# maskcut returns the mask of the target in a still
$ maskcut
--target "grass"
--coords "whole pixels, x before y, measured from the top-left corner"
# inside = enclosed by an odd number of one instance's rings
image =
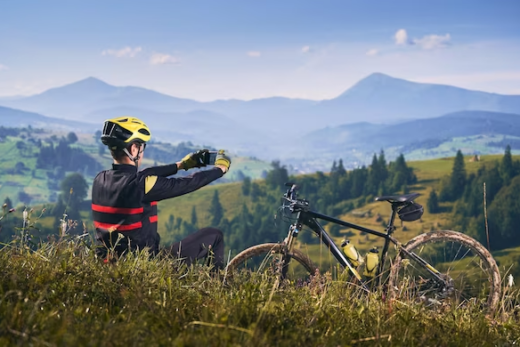
[[[344,281],[332,279],[329,273],[317,276],[307,285],[290,284],[274,291],[271,279],[257,275],[246,281],[223,284],[222,276],[217,276],[200,264],[187,269],[176,260],[149,258],[144,254],[130,255],[114,264],[103,264],[85,244],[76,239],[66,239],[53,243],[45,243],[35,251],[13,243],[0,248],[0,345],[69,346],[169,345],[180,346],[222,346],[243,345],[260,346],[285,345],[350,346],[507,346],[520,343],[520,296],[516,287],[505,288],[499,311],[494,317],[487,317],[478,306],[428,308],[419,303],[402,300],[391,300],[379,291],[366,295]],[[188,219],[195,205],[200,223],[208,223],[207,213],[214,191],[218,190],[227,219],[238,214],[244,201],[239,183],[210,186],[188,195],[159,203],[161,220],[166,221],[169,213]],[[429,190],[437,187],[440,178],[451,171],[452,160],[439,159],[434,161],[408,163],[416,170],[419,181],[410,191],[419,191],[423,194],[417,201],[425,206]],[[407,231],[399,227],[395,236],[403,242],[431,228],[439,229],[449,222],[449,212],[433,215],[425,213],[422,222],[406,223]],[[385,221],[391,210],[386,202],[373,202],[358,209],[371,212],[371,216],[362,217],[355,211],[342,216],[354,223],[381,230],[385,227],[375,217],[378,213]],[[333,260],[319,245],[300,245],[316,263],[332,264]],[[363,252],[377,244],[373,236],[358,235],[347,236]],[[520,248],[498,252],[496,256],[503,270],[520,253]],[[481,163],[467,163],[467,171],[476,170]],[[51,223],[52,219],[43,217],[39,223]],[[500,158],[485,156],[483,162]]]
[[[273,346],[315,345],[320,346],[422,346],[427,345],[450,346],[502,346],[520,342],[520,325],[513,309],[502,310],[500,317],[487,317],[475,306],[457,308],[445,307],[433,310],[416,303],[389,299],[379,292],[364,296],[354,287],[342,282],[330,280],[329,275],[317,276],[307,286],[286,285],[276,291],[267,277],[255,276],[248,281],[223,285],[222,278],[211,274],[206,267],[196,265],[188,269],[174,260],[148,258],[145,254],[131,255],[112,265],[102,264],[91,251],[77,240],[63,240],[53,244],[46,244],[34,252],[13,244],[0,250],[0,345],[77,346],[170,346],[230,346],[234,345]],[[513,292],[512,297],[518,300],[518,292]]]

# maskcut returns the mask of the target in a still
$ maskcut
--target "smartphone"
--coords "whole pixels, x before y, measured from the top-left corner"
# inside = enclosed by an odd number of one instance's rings
[[[218,151],[209,151],[204,154],[204,164],[209,165],[214,165],[216,160],[217,152]]]

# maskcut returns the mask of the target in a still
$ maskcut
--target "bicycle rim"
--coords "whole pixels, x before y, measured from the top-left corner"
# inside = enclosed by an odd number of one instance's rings
[[[489,252],[477,241],[461,233],[450,231],[437,231],[431,233],[420,235],[412,240],[404,247],[408,252],[412,252],[440,272],[444,281],[438,281],[425,266],[413,259],[404,257],[404,251],[396,260],[390,278],[390,290],[395,292],[400,298],[415,300],[420,300],[431,306],[460,305],[475,304],[481,309],[485,309],[492,313],[495,309],[499,298],[500,286],[500,277],[496,263]]]
[[[227,278],[237,282],[249,281],[255,279],[266,280],[274,280],[279,279],[289,283],[302,284],[307,283],[311,276],[315,274],[316,268],[307,256],[300,251],[295,249],[287,254],[290,258],[289,267],[282,268],[284,252],[282,244],[271,243],[254,246],[245,250],[232,259],[227,268]]]

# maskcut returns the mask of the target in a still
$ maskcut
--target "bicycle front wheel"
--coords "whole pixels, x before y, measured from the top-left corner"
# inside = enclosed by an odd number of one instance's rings
[[[414,238],[403,247],[406,251],[400,251],[391,269],[389,281],[389,292],[394,296],[406,299],[419,299],[430,305],[449,304],[464,305],[471,302],[478,304],[480,308],[486,309],[489,313],[493,313],[497,306],[500,294],[500,274],[495,261],[490,253],[479,242],[468,236],[458,232],[445,230],[447,231],[436,231],[420,235]],[[416,259],[406,256],[406,252],[414,254],[427,263],[427,265]],[[428,266],[432,267],[440,273],[441,280],[434,276]]]
[[[228,265],[226,271],[228,279],[235,279],[240,278],[247,280],[256,274],[262,274],[270,278],[277,278],[296,283],[306,283],[310,278],[310,276],[316,273],[317,268],[308,257],[298,249],[294,249],[289,252],[285,250],[285,246],[277,243],[267,243],[251,247],[243,251],[233,258]],[[284,258],[289,261],[289,265],[283,266],[284,262]]]

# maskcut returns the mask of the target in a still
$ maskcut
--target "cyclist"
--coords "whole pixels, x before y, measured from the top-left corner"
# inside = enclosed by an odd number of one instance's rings
[[[167,178],[182,169],[186,170],[205,166],[203,159],[206,148],[187,155],[180,161],[174,164],[151,167],[138,172],[147,142],[151,137],[151,132],[144,122],[134,117],[120,117],[105,121],[101,139],[109,149],[114,161],[112,169],[100,172],[94,179],[92,190],[92,209],[94,224],[96,231],[96,253],[108,263],[109,249],[113,249],[118,257],[130,251],[141,250],[147,247],[152,255],[158,255],[160,236],[157,230],[158,219],[157,212],[157,202],[192,192],[223,176],[229,169],[231,160],[222,150],[218,152],[214,168],[197,172],[187,177]],[[220,230],[213,228],[204,228],[188,236],[165,250],[168,255],[183,258],[189,266],[196,259],[206,258],[212,249],[214,257],[214,265],[221,268],[224,264],[223,254],[224,250],[223,234]]]

